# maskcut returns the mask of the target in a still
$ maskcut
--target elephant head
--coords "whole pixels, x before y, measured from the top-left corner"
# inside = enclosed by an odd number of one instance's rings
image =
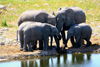
[[[61,37],[60,34],[57,28],[54,26],[50,24],[44,23],[47,24],[43,27],[43,31],[44,37],[45,35],[52,36],[56,36],[60,41]]]
[[[50,24],[55,26],[56,22],[56,17],[53,15],[49,14],[47,17],[47,18],[46,22]]]
[[[48,23],[52,25],[55,25],[56,23],[56,17],[53,15],[48,13],[47,11],[43,10],[41,12],[37,12],[39,13],[35,16],[35,20],[43,23]]]
[[[67,8],[63,9],[65,8],[62,9],[58,11],[57,11],[56,15],[57,23],[56,27],[58,28],[59,32],[60,32],[63,27],[64,24],[65,26],[65,27],[73,25],[75,23],[74,20],[74,14],[75,14],[73,10],[69,8]]]
[[[78,26],[70,26],[72,27],[68,30],[67,35],[67,39],[68,39],[73,36],[77,37],[77,35],[78,37],[80,33],[81,35],[81,28]]]

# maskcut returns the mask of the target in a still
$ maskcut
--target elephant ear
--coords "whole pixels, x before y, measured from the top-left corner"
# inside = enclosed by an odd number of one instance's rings
[[[51,10],[51,14],[55,16],[55,14],[53,10]]]
[[[74,19],[74,15],[75,15],[74,11],[70,8],[67,8],[66,11],[66,19],[65,26],[71,26],[75,24]]]
[[[74,32],[74,36],[79,36],[81,33],[81,28],[77,26],[76,28],[75,26]]]
[[[44,27],[43,28],[43,35],[46,36],[50,36],[50,33],[53,33],[51,31],[51,27],[47,24],[45,23]]]
[[[59,11],[63,8],[58,8],[57,11]]]
[[[35,21],[45,23],[47,18],[47,14],[48,15],[46,11],[42,10],[44,11],[40,11],[35,17]]]

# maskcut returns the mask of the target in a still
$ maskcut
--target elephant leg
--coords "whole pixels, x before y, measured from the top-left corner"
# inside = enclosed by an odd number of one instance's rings
[[[89,47],[91,44],[91,42],[87,39],[86,38],[87,44],[85,47]]]
[[[62,30],[61,33],[63,41],[63,44],[66,44],[65,35],[65,30]]]
[[[81,37],[81,43],[83,46],[84,44],[85,46],[84,41]]]
[[[37,43],[37,41],[33,41],[32,43],[31,41],[32,49],[36,49]]]
[[[74,38],[73,35],[70,39],[71,43],[73,46],[74,48],[75,46]]]
[[[78,44],[78,48],[81,47],[82,41],[81,43],[81,39],[80,37]]]
[[[79,48],[81,46],[79,40],[80,42],[80,35],[76,37],[75,36],[76,42],[75,48]]]
[[[46,50],[44,51],[49,50],[48,44],[49,38],[47,37],[48,38],[44,38],[44,46],[43,50]]]
[[[25,52],[28,51],[27,46],[27,45],[28,44],[24,43],[23,51]]]
[[[19,34],[20,40],[19,38],[20,42],[20,51],[23,51],[24,40],[23,36],[23,32],[20,31],[19,33],[20,35]]]
[[[59,45],[59,41],[55,35],[54,37],[57,47],[57,49],[55,50],[59,51],[60,49]]]
[[[50,44],[52,48],[52,46],[53,36],[51,36],[51,41]]]
[[[23,50],[24,52],[28,51],[27,47],[28,41],[25,35],[24,36],[24,43]]]
[[[28,45],[29,51],[33,52],[33,50],[31,46],[31,43],[28,43]]]
[[[42,50],[43,48],[43,40],[39,40],[39,50]]]

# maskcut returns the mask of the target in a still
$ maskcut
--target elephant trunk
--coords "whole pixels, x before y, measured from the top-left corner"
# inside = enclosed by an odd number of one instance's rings
[[[58,35],[54,35],[54,37],[55,37],[59,40],[61,40],[61,35],[60,34]]]
[[[67,45],[69,38],[67,38],[66,42],[65,47],[67,47]]]
[[[56,26],[59,32],[60,32],[62,27],[63,27],[63,24],[61,24],[58,22]]]

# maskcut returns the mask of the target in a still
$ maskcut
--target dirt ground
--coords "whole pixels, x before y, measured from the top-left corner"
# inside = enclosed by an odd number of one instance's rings
[[[55,51],[44,51],[44,52],[41,50],[35,50],[32,52],[24,52],[19,50],[20,48],[20,46],[18,45],[6,45],[8,44],[0,46],[0,59],[1,61],[5,59],[11,59],[18,58],[16,59],[21,58],[25,57],[23,58],[28,57],[40,56],[51,55],[55,55],[59,54]],[[66,53],[78,53],[91,52],[100,52],[100,40],[99,42],[100,38],[97,38],[97,36],[93,36],[93,34],[91,38],[92,45],[91,46],[86,48],[85,46],[84,48],[84,45],[79,48],[71,48],[71,44],[69,40],[68,45],[68,47],[66,49]],[[62,39],[60,42],[60,47],[63,47],[65,45],[62,45]],[[55,45],[55,42],[52,44]]]

